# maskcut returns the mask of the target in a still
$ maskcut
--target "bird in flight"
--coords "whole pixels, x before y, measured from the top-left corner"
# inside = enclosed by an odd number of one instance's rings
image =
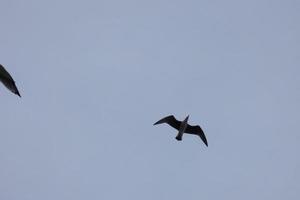
[[[11,76],[1,64],[0,65],[0,80],[6,87],[8,89],[12,92],[20,97],[21,97],[21,96],[18,90],[12,77]]]
[[[176,137],[177,140],[180,141],[182,140],[182,137],[184,133],[192,134],[197,135],[200,137],[207,147],[208,145],[207,140],[203,131],[200,126],[196,125],[197,126],[192,126],[188,124],[188,122],[189,114],[183,121],[179,121],[172,115],[170,115],[154,123],[154,125],[165,123],[169,124],[171,126],[179,131]]]

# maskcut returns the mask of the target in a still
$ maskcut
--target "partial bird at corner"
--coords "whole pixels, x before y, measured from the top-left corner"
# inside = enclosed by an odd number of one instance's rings
[[[6,87],[8,89],[13,93],[19,96],[20,98],[21,96],[18,90],[12,77],[11,76],[1,64],[0,65],[0,80]]]
[[[182,137],[184,133],[192,134],[197,135],[201,138],[205,145],[208,146],[207,140],[203,131],[199,125],[193,126],[189,125],[188,122],[189,114],[183,121],[179,121],[172,115],[170,115],[154,123],[154,125],[165,123],[169,124],[171,126],[179,131],[176,137],[177,140],[180,141],[182,140]]]

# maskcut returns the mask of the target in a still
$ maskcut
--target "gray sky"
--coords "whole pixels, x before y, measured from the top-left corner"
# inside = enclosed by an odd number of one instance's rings
[[[230,199],[259,200],[298,200],[300,196],[300,130],[299,126],[300,112],[300,36],[300,2],[295,0],[257,0],[247,1],[229,0],[181,1],[177,0],[125,1],[118,0],[96,1],[53,0],[49,1],[33,0],[1,0],[0,61],[13,76],[21,94],[21,100],[0,85],[1,106],[0,159],[0,199],[7,200],[78,200],[89,199],[200,200]],[[174,114],[179,120],[190,114],[190,124],[200,124],[205,132],[209,143],[208,149],[197,136],[185,135],[182,142],[175,140],[176,130],[164,125],[154,127],[152,123],[169,114]]]

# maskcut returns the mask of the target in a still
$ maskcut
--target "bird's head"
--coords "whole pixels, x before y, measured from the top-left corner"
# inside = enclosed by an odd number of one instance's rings
[[[186,122],[187,122],[189,118],[189,114],[184,120]]]

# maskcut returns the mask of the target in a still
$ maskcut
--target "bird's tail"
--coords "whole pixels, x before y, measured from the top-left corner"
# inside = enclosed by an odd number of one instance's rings
[[[179,134],[175,137],[177,139],[175,140],[181,141],[182,140],[182,136],[183,135]]]

